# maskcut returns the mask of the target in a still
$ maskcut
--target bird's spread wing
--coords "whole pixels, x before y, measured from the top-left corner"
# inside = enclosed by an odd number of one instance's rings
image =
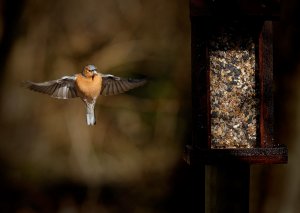
[[[50,95],[55,98],[61,99],[65,99],[78,97],[77,92],[75,85],[75,81],[76,77],[74,76],[65,76],[60,79],[51,81],[49,81],[40,83],[36,83],[29,81],[24,82],[24,86],[29,89],[38,92],[44,93]]]
[[[146,83],[146,79],[133,79],[129,78],[127,79],[118,77],[111,75],[102,75],[102,86],[101,90],[100,95],[115,95],[121,93],[123,93],[134,88],[144,85]]]

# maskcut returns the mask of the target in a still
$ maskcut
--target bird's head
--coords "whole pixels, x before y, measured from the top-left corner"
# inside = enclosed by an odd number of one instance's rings
[[[82,72],[82,75],[89,78],[90,77],[94,77],[92,76],[97,75],[97,68],[93,65],[88,65],[86,66],[85,66]]]

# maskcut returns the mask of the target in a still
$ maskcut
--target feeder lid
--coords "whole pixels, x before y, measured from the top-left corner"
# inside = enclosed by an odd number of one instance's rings
[[[251,18],[255,17],[264,19],[265,20],[271,20],[278,19],[280,14],[280,4],[281,0],[190,0],[191,4],[191,16],[202,16],[219,17],[232,19],[241,18]]]

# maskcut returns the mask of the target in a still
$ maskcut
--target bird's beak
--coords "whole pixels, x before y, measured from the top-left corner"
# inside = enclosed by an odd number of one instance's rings
[[[93,70],[93,74],[96,75],[98,74],[96,70]]]

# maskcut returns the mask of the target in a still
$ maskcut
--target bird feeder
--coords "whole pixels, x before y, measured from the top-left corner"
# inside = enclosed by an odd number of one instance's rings
[[[279,1],[263,1],[237,0],[217,1],[191,0],[192,66],[193,139],[192,144],[187,147],[188,156],[197,156],[198,160],[209,163],[214,162],[237,159],[241,161],[252,163],[287,163],[287,150],[285,146],[278,145],[274,139],[273,94],[273,58],[272,21],[279,19]]]
[[[273,92],[273,22],[279,20],[280,4],[279,0],[190,0],[192,76],[192,124],[193,128],[192,143],[186,146],[184,158],[192,169],[194,176],[192,180],[195,189],[193,193],[198,196],[193,197],[195,212],[249,212],[249,198],[250,164],[272,164],[287,163],[288,157],[287,147],[277,143],[274,137]]]

